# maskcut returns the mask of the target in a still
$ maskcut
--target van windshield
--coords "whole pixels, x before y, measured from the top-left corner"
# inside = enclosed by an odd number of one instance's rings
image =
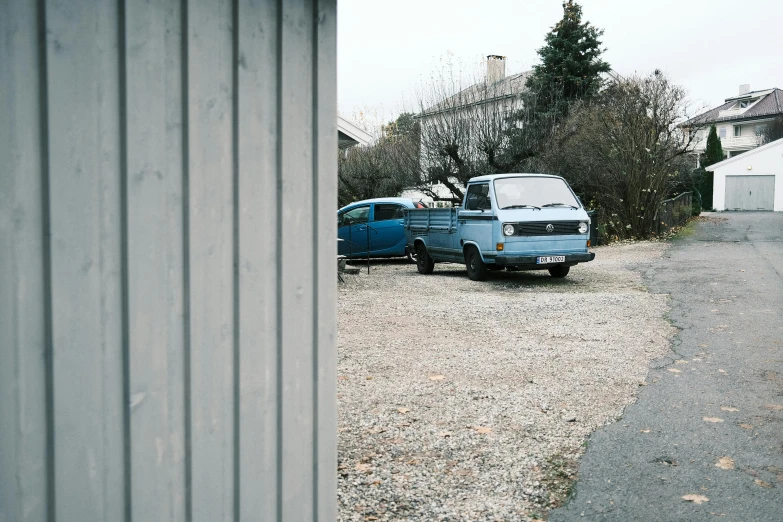
[[[498,208],[502,209],[511,207],[522,208],[528,207],[532,208],[549,207],[571,207],[578,208],[579,204],[569,187],[562,179],[556,178],[532,177],[497,178],[494,182],[495,193]]]

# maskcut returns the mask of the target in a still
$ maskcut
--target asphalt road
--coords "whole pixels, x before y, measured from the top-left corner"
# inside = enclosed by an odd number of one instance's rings
[[[565,506],[550,513],[549,521],[591,520],[646,521],[783,521],[783,213],[723,213],[710,215],[678,239],[662,261],[645,270],[645,279],[650,291],[672,295],[671,322],[681,330],[673,342],[673,354],[654,364],[636,403],[628,407],[621,420],[592,434],[580,467],[575,494]],[[697,495],[697,503],[682,499],[685,495]]]

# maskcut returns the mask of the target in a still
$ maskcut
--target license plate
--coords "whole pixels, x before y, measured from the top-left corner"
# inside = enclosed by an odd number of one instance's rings
[[[547,256],[543,257],[537,257],[537,264],[543,264],[560,263],[565,262],[565,256]]]

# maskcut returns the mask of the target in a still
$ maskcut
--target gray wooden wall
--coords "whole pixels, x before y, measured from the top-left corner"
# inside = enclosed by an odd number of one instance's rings
[[[0,521],[145,521],[174,520],[333,521],[336,517],[335,265],[336,245],[336,0],[0,0]]]

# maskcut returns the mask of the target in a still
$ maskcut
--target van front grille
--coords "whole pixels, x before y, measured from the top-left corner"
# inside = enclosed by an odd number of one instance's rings
[[[541,236],[564,235],[574,235],[579,234],[578,229],[580,221],[555,221],[553,222],[541,221],[539,222],[531,222],[513,223],[516,230],[514,236]],[[547,231],[547,225],[552,225],[553,230],[551,232]]]

